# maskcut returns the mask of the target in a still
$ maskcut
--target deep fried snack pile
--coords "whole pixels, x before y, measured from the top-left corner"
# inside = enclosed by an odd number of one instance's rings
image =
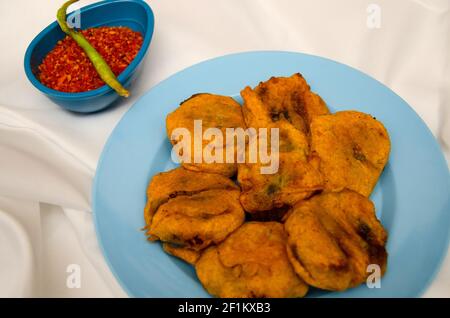
[[[243,107],[229,97],[207,94],[195,94],[167,117],[167,133],[170,139],[176,128],[185,128],[192,133],[195,120],[203,120],[203,128],[217,128],[224,132],[226,128],[277,128],[279,132],[279,168],[275,174],[261,174],[262,162],[228,163],[182,163],[182,167],[155,175],[149,184],[147,191],[148,198],[144,213],[149,241],[161,240],[166,252],[195,266],[198,278],[208,293],[218,297],[302,297],[308,292],[308,285],[321,289],[341,291],[363,284],[368,276],[367,267],[373,264],[378,265],[383,276],[387,265],[387,234],[376,215],[374,206],[369,198],[388,160],[390,149],[389,136],[382,123],[371,116],[357,111],[343,111],[331,114],[323,100],[313,92],[300,73],[289,77],[274,77],[254,88],[247,87],[241,92]],[[247,146],[257,141],[248,139]],[[231,178],[237,174],[237,184]],[[170,140],[175,145],[181,140]]]

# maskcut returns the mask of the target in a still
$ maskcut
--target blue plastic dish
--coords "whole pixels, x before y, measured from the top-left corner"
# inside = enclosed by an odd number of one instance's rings
[[[81,29],[103,26],[125,26],[142,33],[144,38],[142,46],[139,52],[135,58],[125,70],[117,77],[124,87],[130,87],[137,75],[143,60],[147,52],[154,30],[154,16],[152,10],[144,1],[138,0],[115,0],[113,1],[104,1],[81,8]],[[43,59],[65,35],[55,21],[47,27],[34,38],[27,49],[24,60],[24,66],[27,77],[34,86],[53,101],[64,108],[71,111],[88,113],[98,111],[107,107],[117,100],[120,96],[108,86],[106,85],[94,90],[80,93],[67,93],[58,91],[47,87],[40,82],[36,76],[37,70]]]
[[[144,225],[143,212],[146,200],[146,188],[150,179],[157,173],[174,167],[170,154],[171,146],[166,136],[165,121],[167,114],[177,108],[180,102],[197,92],[207,92],[237,97],[241,89],[247,85],[254,86],[272,76],[289,76],[297,72],[302,73],[314,91],[321,95],[332,111],[353,109],[371,114],[382,122],[390,134],[392,149],[389,161],[371,197],[375,204],[378,216],[389,234],[387,248],[389,255],[386,275],[381,279],[381,289],[370,289],[365,285],[342,292],[309,291],[308,297],[417,297],[425,290],[435,275],[447,251],[450,227],[450,177],[448,167],[438,144],[424,123],[404,100],[378,81],[350,67],[327,59],[298,53],[278,52],[250,52],[221,57],[198,64],[176,74],[151,89],[127,112],[111,134],[99,161],[93,187],[93,206],[97,235],[107,262],[120,283],[130,296],[141,297],[204,297],[208,295],[199,282],[192,267],[181,261],[164,253],[159,243],[149,243],[141,230]]]

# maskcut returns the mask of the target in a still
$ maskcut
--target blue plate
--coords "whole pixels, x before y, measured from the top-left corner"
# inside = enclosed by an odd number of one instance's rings
[[[141,229],[144,225],[143,213],[147,183],[155,173],[175,167],[170,158],[171,147],[165,132],[165,116],[193,93],[204,92],[235,96],[247,85],[254,86],[272,76],[288,76],[297,72],[302,73],[314,91],[321,95],[333,111],[354,109],[371,114],[384,123],[391,137],[392,149],[390,159],[372,196],[378,215],[389,234],[388,249],[389,255],[387,272],[382,280],[380,289],[370,289],[364,285],[344,292],[328,292],[313,290],[308,295],[312,297],[415,297],[421,295],[434,277],[448,248],[450,224],[450,179],[448,167],[438,144],[424,123],[407,103],[385,86],[368,76],[350,67],[327,59],[298,53],[280,52],[251,52],[221,57],[195,65],[174,75],[153,88],[138,101],[124,116],[111,135],[104,149],[98,166],[93,189],[93,206],[97,234],[104,254],[115,276],[131,297],[204,297],[208,295],[199,282],[192,267],[163,252],[159,243],[148,243]]]

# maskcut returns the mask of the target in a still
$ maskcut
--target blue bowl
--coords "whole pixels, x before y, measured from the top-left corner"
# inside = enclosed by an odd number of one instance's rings
[[[142,33],[144,39],[141,49],[135,58],[130,64],[118,77],[123,86],[129,88],[132,83],[138,74],[139,69],[146,54],[153,34],[154,26],[154,16],[150,7],[143,0],[116,0],[112,1],[104,1],[81,8],[80,15],[81,29],[103,26],[125,26]],[[94,90],[80,93],[69,93],[57,91],[47,87],[40,82],[36,76],[39,66],[44,58],[65,35],[55,21],[36,36],[27,49],[24,60],[24,66],[27,77],[34,86],[56,103],[67,110],[86,113],[98,111],[109,106],[120,97],[116,92],[106,85]]]

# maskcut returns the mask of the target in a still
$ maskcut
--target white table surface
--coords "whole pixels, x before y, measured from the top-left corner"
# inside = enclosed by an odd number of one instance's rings
[[[157,83],[174,73],[197,62],[230,53],[254,50],[287,50],[319,55],[353,66],[382,82],[406,100],[424,120],[440,143],[448,161],[450,157],[450,79],[449,73],[450,39],[450,13],[448,0],[314,0],[160,0],[148,1],[154,11],[156,19],[155,33],[141,77],[133,88],[132,97],[111,109],[91,115],[74,114],[61,109],[43,96],[27,80],[23,70],[23,58],[27,45],[40,30],[51,22],[62,0],[16,0],[0,2],[0,42],[2,46],[0,64],[0,253],[0,296],[25,297],[35,296],[62,297],[122,297],[126,296],[110,272],[98,247],[92,221],[90,192],[92,180],[102,148],[115,125],[136,99]],[[450,297],[450,260],[448,256],[441,269],[424,297]],[[72,276],[67,271],[73,263],[80,269],[81,288],[69,288],[67,282]],[[368,8],[372,3],[380,8],[380,28],[370,28]],[[82,0],[75,7],[83,6],[95,1]]]

